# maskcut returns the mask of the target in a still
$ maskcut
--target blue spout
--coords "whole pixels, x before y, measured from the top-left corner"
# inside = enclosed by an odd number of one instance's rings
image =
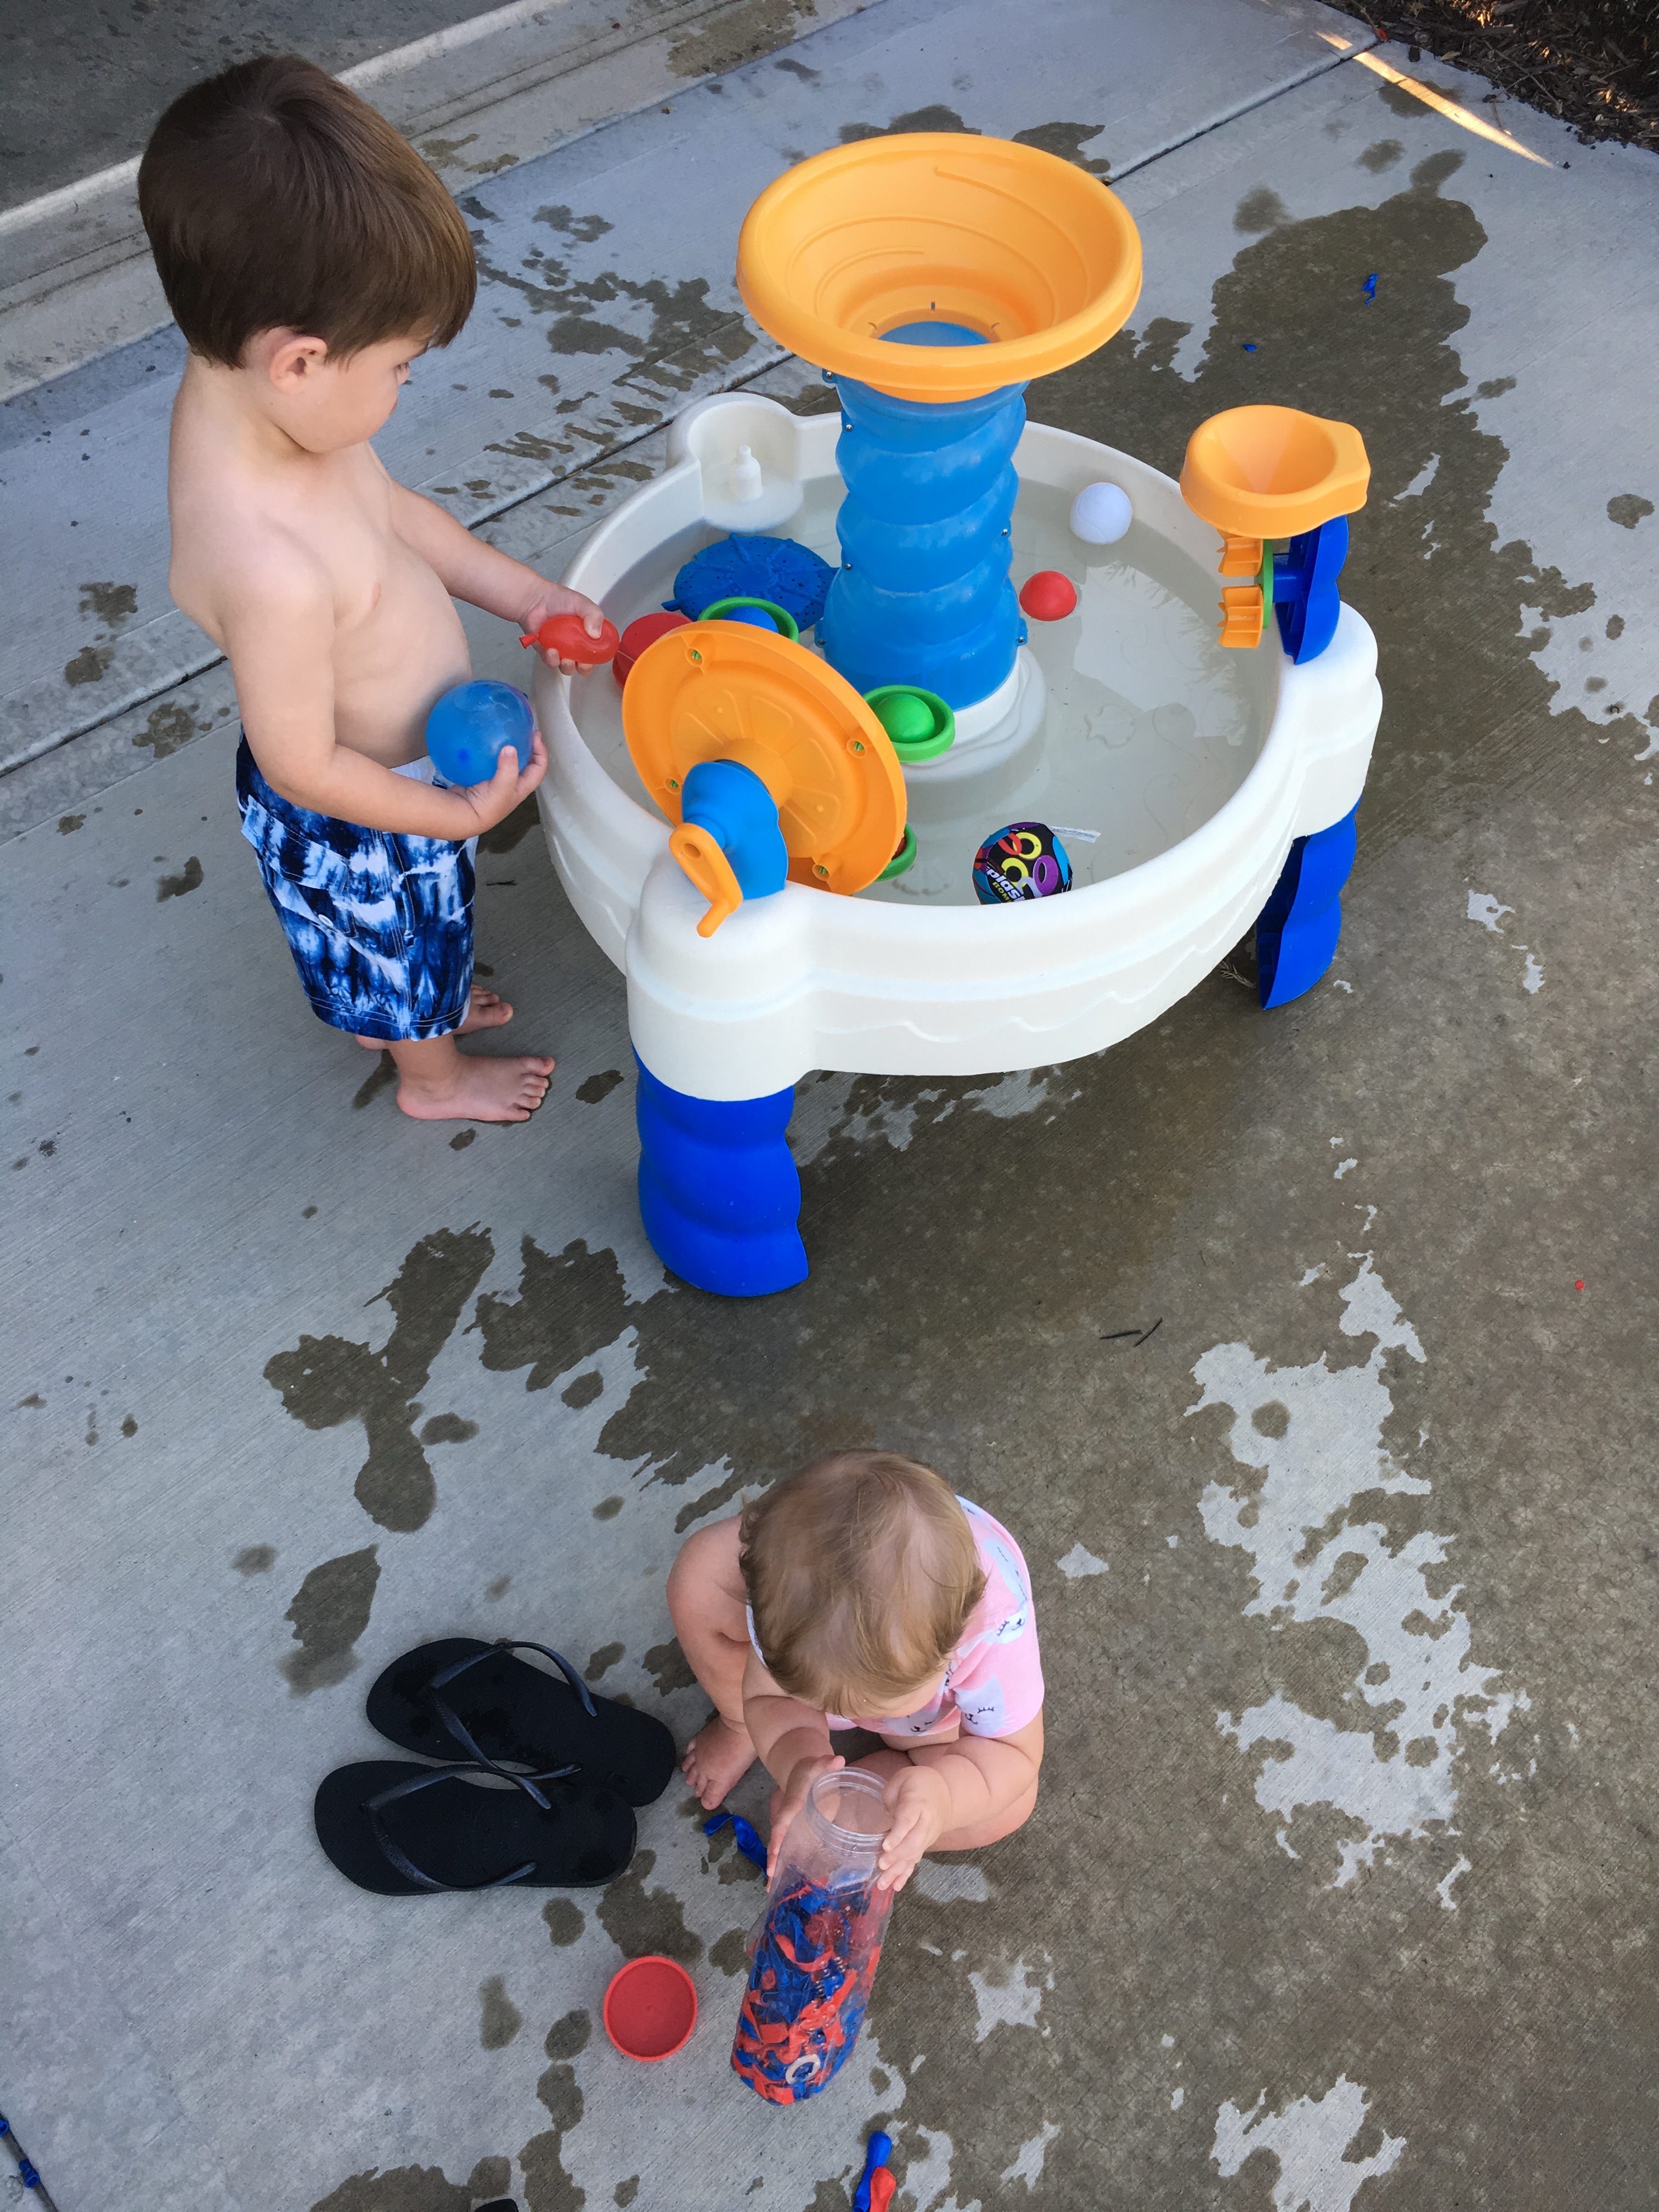
[[[683,819],[707,831],[724,851],[746,901],[782,890],[787,879],[788,852],[779,823],[777,806],[761,778],[738,763],[717,760],[699,763],[687,774],[683,797]]]

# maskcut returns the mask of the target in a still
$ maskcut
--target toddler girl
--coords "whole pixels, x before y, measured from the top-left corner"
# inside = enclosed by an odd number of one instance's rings
[[[1018,1544],[988,1513],[953,1494],[938,1473],[897,1454],[866,1450],[826,1455],[783,1481],[741,1514],[696,1532],[681,1548],[669,1577],[668,1602],[682,1649],[717,1711],[689,1747],[683,1770],[705,1806],[715,1808],[757,1756],[774,1777],[770,1861],[816,1777],[845,1763],[831,1753],[830,1730],[859,1729],[880,1735],[885,1747],[856,1762],[883,1778],[891,1824],[881,1850],[878,1885],[899,1889],[927,1850],[966,1850],[993,1843],[1024,1823],[1036,1802],[1043,1745],[1042,1675],[1028,1574]]]

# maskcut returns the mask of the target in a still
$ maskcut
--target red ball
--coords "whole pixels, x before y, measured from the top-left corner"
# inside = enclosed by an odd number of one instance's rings
[[[619,688],[623,686],[635,660],[657,638],[686,624],[688,617],[677,611],[664,611],[637,618],[623,631],[619,649],[611,663],[614,678]]]
[[[1073,612],[1078,605],[1078,592],[1069,578],[1060,571],[1049,570],[1036,573],[1028,579],[1018,597],[1022,610],[1033,619],[1044,622],[1061,620]]]

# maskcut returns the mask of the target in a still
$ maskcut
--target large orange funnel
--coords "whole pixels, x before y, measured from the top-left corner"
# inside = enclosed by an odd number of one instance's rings
[[[746,307],[763,329],[809,362],[896,398],[933,404],[968,399],[1060,369],[1091,354],[1120,328],[1135,305],[1141,283],[1140,243],[1133,218],[1115,194],[1081,168],[1034,147],[969,135],[920,133],[871,138],[805,160],[781,177],[755,201],[739,234],[737,282]],[[933,345],[885,342],[886,332],[927,321],[958,326],[985,341]]]

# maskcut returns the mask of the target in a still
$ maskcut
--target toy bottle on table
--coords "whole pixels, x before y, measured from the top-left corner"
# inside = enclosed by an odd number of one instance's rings
[[[785,2105],[813,2096],[833,2078],[852,2050],[863,2021],[894,1893],[875,1887],[878,1856],[889,1822],[879,1778],[855,1767],[821,1775],[787,1832],[755,1949],[732,2053],[732,2069],[760,2097]]]

